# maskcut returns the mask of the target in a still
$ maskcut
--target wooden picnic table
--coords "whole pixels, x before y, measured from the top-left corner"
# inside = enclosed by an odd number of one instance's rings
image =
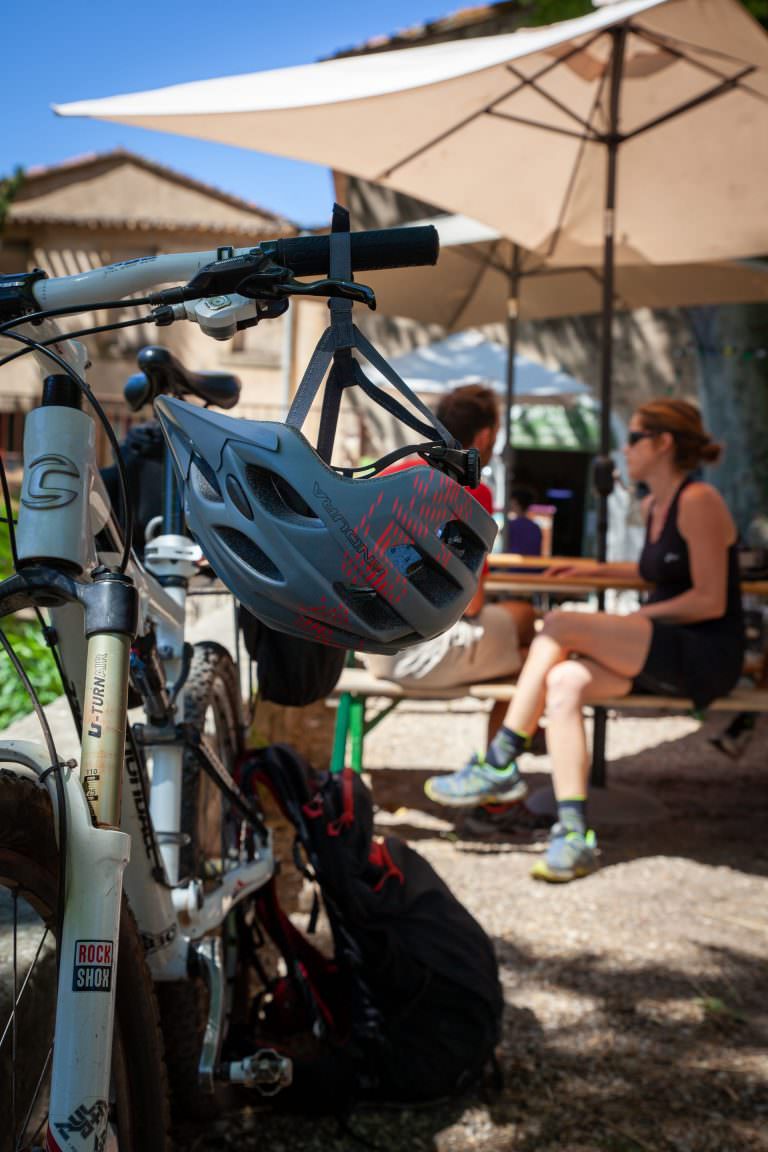
[[[487,591],[516,591],[522,593],[550,592],[586,594],[612,589],[646,591],[652,586],[637,577],[612,575],[603,577],[594,573],[594,569],[602,567],[597,560],[579,557],[534,557],[505,553],[496,553],[489,556],[489,571],[486,578]],[[741,595],[768,596],[768,579],[741,579]],[[545,570],[560,566],[574,568],[573,572],[566,575],[547,575]],[[579,575],[579,568],[591,570],[590,574]],[[524,568],[528,571],[509,571],[517,568]]]

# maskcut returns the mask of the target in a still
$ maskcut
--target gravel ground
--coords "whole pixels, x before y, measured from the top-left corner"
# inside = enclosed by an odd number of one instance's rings
[[[469,1099],[417,1112],[361,1113],[351,1120],[352,1133],[339,1135],[334,1121],[277,1116],[248,1108],[184,1139],[180,1147],[207,1152],[256,1147],[275,1152],[368,1148],[425,1152],[741,1152],[768,1150],[768,917],[768,810],[765,718],[739,762],[727,761],[705,738],[726,721],[722,716],[704,727],[687,718],[621,718],[608,724],[610,787],[593,807],[604,867],[589,879],[559,888],[536,884],[527,875],[542,842],[529,832],[475,840],[422,796],[423,778],[437,770],[457,768],[483,739],[485,719],[480,706],[404,705],[368,737],[366,749],[382,833],[404,835],[431,861],[492,936],[498,952],[506,1001],[502,1062],[506,1086],[491,1100]],[[547,757],[526,757],[523,766],[535,785],[546,784]]]

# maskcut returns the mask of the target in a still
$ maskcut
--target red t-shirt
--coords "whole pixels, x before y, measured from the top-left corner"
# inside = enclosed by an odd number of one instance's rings
[[[487,485],[481,482],[476,488],[465,488],[467,492],[474,497],[489,514],[493,516],[493,498],[491,490]],[[385,469],[382,474],[383,475],[413,467],[431,467],[424,461],[417,458],[408,458],[396,463]]]
[[[493,496],[490,488],[485,484],[481,482],[477,487],[471,488],[465,490],[476,499],[489,515],[493,516]],[[391,473],[413,467],[430,467],[430,465],[418,458],[407,458],[404,460],[396,463],[384,470],[383,474]],[[488,562],[486,558],[483,569],[483,577],[488,573]]]

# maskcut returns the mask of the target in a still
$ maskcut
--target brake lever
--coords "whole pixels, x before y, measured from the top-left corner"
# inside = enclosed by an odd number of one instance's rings
[[[275,290],[278,295],[316,296],[342,298],[367,305],[371,310],[376,310],[376,300],[374,291],[368,286],[348,281],[327,278],[306,284],[291,279],[275,286]]]
[[[344,298],[366,305],[372,310],[376,309],[375,293],[370,287],[350,281],[327,278],[307,283],[298,281],[289,276],[279,280],[274,279],[266,283],[262,274],[256,273],[249,276],[238,285],[238,292],[242,295],[255,299],[276,298],[283,299],[289,296],[332,297]]]

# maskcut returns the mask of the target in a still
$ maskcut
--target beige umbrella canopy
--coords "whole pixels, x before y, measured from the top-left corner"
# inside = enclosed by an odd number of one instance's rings
[[[601,312],[604,304],[601,267],[554,268],[486,226],[460,215],[446,215],[414,223],[434,225],[440,237],[440,275],[428,268],[382,270],[364,273],[363,279],[375,289],[378,308],[386,314],[403,316],[425,323],[440,324],[451,332],[495,322],[507,323],[508,350],[504,424],[505,505],[514,480],[514,445],[513,408],[517,393],[515,352],[518,318],[533,320]],[[679,265],[619,265],[614,272],[614,307],[628,311],[641,307],[664,308],[768,300],[768,262],[743,260]]]
[[[752,255],[766,249],[766,187],[768,183],[768,133],[765,129],[768,91],[768,37],[737,0],[624,0],[577,19],[506,34],[217,79],[56,107],[60,115],[83,115],[213,140],[319,163],[384,184],[477,219],[560,265],[594,265],[602,259],[605,231],[603,195],[609,167],[609,143],[620,144],[621,162],[617,177],[616,262],[677,263]]]
[[[604,557],[612,466],[609,457],[612,360],[611,328],[617,264],[686,263],[755,255],[768,250],[768,36],[737,0],[623,0],[579,18],[542,28],[198,83],[59,107],[60,114],[90,116],[210,139],[332,166],[478,219],[555,266],[602,266],[601,465],[596,471],[599,494],[598,555]]]
[[[425,324],[439,324],[451,332],[508,320],[511,298],[516,298],[515,314],[521,319],[534,320],[599,313],[603,307],[601,267],[551,267],[534,254],[518,248],[518,277],[516,290],[513,281],[515,245],[497,232],[466,217],[445,215],[415,222],[414,226],[430,224],[437,228],[440,239],[439,275],[431,267],[369,271],[360,277],[375,290],[378,309],[387,315],[401,315]],[[644,307],[657,309],[768,300],[768,261],[741,260],[679,265],[634,264],[616,266],[614,281],[615,308],[626,311]]]

